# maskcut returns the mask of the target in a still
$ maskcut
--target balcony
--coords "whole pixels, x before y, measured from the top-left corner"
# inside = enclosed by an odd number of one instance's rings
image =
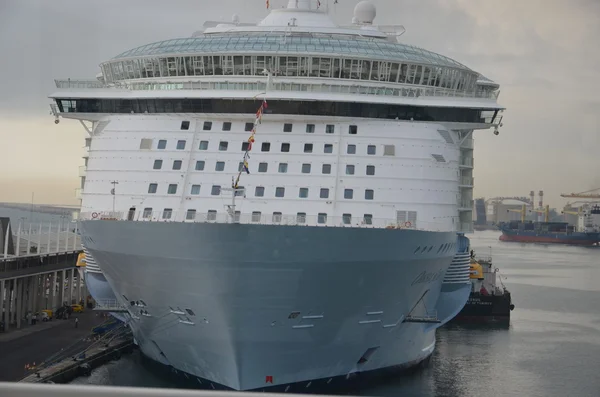
[[[463,200],[458,202],[459,211],[472,211],[473,207],[473,201],[465,200]]]
[[[471,139],[467,139],[462,143],[461,148],[464,149],[473,149],[474,147],[474,141],[471,137]]]
[[[464,176],[459,179],[459,185],[462,187],[473,187],[474,182],[474,178],[472,177],[468,177]]]
[[[461,158],[459,162],[459,167],[462,168],[473,168],[474,166],[474,159],[472,158],[466,157],[468,158]]]
[[[79,177],[85,177],[87,173],[87,167],[84,165],[79,167]]]

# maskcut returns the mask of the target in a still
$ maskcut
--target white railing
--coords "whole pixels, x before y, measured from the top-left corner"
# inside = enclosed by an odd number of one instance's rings
[[[65,218],[57,221],[49,222],[25,222],[25,220],[21,220],[17,223],[10,222],[8,232],[13,235],[13,241],[15,256],[20,257],[60,253],[76,251],[81,249],[81,240],[77,230],[78,226],[76,222],[72,222]],[[5,245],[0,248],[0,258],[8,258],[8,241],[7,239]]]
[[[55,79],[55,83],[56,87],[62,89],[66,88],[77,89],[86,89],[101,88],[105,88],[106,86],[104,83],[98,80],[86,79]]]
[[[99,220],[122,221],[153,222],[215,223],[229,223],[265,225],[300,226],[362,228],[397,229],[422,230],[427,231],[448,231],[452,230],[451,222],[430,222],[426,221],[408,222],[400,222],[390,219],[339,216],[272,214],[250,213],[237,214],[233,217],[226,213],[190,213],[186,211],[158,211],[146,212],[142,210],[132,212],[113,212],[109,211],[87,212],[80,213],[79,220]]]
[[[407,97],[448,97],[496,99],[497,95],[495,92],[465,91],[443,88],[426,86],[400,85],[396,84],[392,87],[385,87],[363,86],[356,84],[349,85],[335,84],[314,84],[300,83],[296,82],[274,82],[270,88],[271,91],[288,92],[308,92],[334,94],[350,94],[380,96]],[[58,88],[92,89],[105,88],[116,88],[134,90],[157,90],[162,91],[167,90],[199,90],[254,91],[266,89],[266,82],[242,82],[228,81],[218,82],[212,81],[208,82],[194,81],[140,82],[130,82],[122,81],[118,83],[105,84],[98,81],[55,80]]]

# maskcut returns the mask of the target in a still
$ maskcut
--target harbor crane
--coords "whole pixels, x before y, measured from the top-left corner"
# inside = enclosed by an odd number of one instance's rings
[[[600,199],[600,188],[597,188],[583,192],[577,193],[563,194],[559,195],[564,198],[572,198],[593,199]],[[597,193],[592,193],[594,192],[599,192]]]
[[[528,211],[537,213],[544,214],[544,222],[549,222],[549,205],[547,205],[542,209],[534,209]],[[521,215],[521,222],[525,222],[527,210],[525,205],[524,203],[521,209],[507,209],[507,212],[513,212],[520,213]]]

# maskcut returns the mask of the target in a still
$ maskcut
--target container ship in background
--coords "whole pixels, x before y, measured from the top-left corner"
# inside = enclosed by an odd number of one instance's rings
[[[594,216],[600,214],[600,206],[596,205],[585,207],[582,212],[578,213],[580,221],[577,226],[572,226],[565,222],[549,222],[549,206],[546,206],[542,212],[545,218],[543,222],[529,221],[525,221],[526,207],[524,204],[521,210],[507,210],[521,213],[521,220],[517,221],[503,222],[498,226],[502,233],[500,241],[532,243],[566,244],[571,245],[591,246],[600,244],[600,232],[597,225],[593,223]]]
[[[498,85],[453,59],[398,42],[404,28],[374,25],[376,6],[364,1],[357,5],[352,26],[338,27],[317,0],[290,0],[287,8],[274,8],[260,24],[241,23],[236,15],[231,23],[207,23],[204,30],[189,37],[157,42],[126,51],[101,65],[102,72],[95,81],[57,81],[55,117],[79,120],[86,127],[89,152],[82,170],[81,232],[91,293],[97,301],[113,302],[127,322],[143,355],[209,388],[308,392],[369,374],[417,366],[434,352],[436,330],[460,312],[470,294],[468,237],[472,227],[473,131],[499,127],[503,108],[497,103]]]

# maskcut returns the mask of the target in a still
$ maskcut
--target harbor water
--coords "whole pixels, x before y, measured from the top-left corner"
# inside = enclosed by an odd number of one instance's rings
[[[600,249],[553,245],[506,243],[498,241],[499,232],[485,231],[470,236],[475,253],[485,257],[491,255],[502,276],[502,281],[511,292],[515,306],[509,328],[447,326],[438,330],[436,351],[427,367],[384,383],[372,385],[355,391],[357,395],[398,396],[504,396],[508,395],[535,396],[599,396],[600,382],[597,371],[600,366]],[[90,377],[77,379],[72,383],[108,385],[154,387],[179,387],[181,386],[142,365],[138,352],[95,370]]]

